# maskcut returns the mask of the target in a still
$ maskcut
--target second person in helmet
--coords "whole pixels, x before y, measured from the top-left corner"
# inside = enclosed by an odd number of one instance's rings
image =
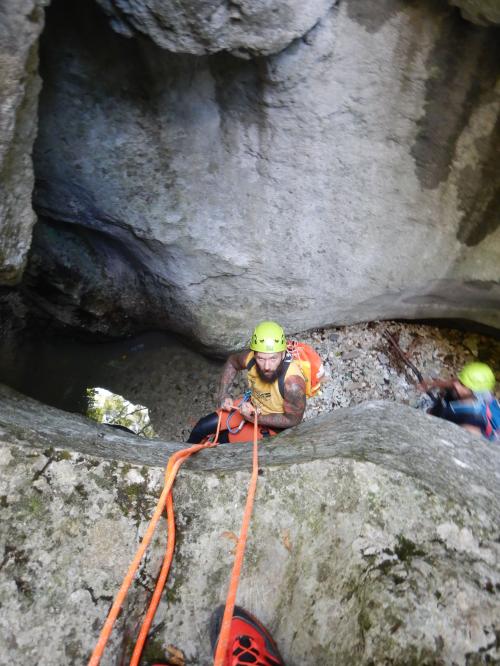
[[[493,394],[496,382],[494,373],[487,364],[475,361],[466,364],[457,376],[449,380],[438,379],[426,381],[419,386],[423,390],[438,388],[440,392],[433,406],[428,410],[429,414],[440,417],[453,422],[476,434],[481,435],[491,441],[500,439],[500,404]]]
[[[249,349],[229,356],[224,366],[219,387],[218,402],[221,409],[228,411],[233,408],[233,399],[231,393],[233,382],[238,372],[246,370],[249,387],[251,393],[249,401],[240,403],[239,410],[245,421],[253,422],[257,410],[259,425],[277,431],[297,425],[302,420],[306,404],[306,382],[300,366],[286,351],[287,346],[284,332],[281,326],[275,322],[266,321],[259,324],[253,332]],[[187,442],[197,443],[216,430],[218,416],[215,412],[203,418],[197,423]],[[218,441],[228,441],[228,431],[222,431]]]

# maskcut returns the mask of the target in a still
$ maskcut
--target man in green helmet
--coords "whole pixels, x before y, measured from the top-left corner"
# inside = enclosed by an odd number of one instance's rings
[[[266,428],[273,434],[296,425],[302,421],[306,403],[306,382],[300,365],[287,352],[287,345],[284,331],[280,325],[272,321],[260,322],[253,332],[249,349],[229,356],[224,366],[219,386],[218,399],[219,408],[228,412],[235,408],[231,392],[234,380],[238,372],[246,370],[249,389],[249,400],[240,402],[237,409],[245,421],[253,423],[256,411],[259,425]],[[188,443],[197,443],[216,431],[218,420],[218,413],[214,412],[199,420],[188,438]],[[229,433],[222,423],[219,441],[229,441]]]
[[[419,387],[423,390],[430,390],[437,387],[440,391],[440,395],[433,406],[429,409],[428,413],[454,422],[477,435],[481,435],[491,441],[500,440],[500,404],[493,394],[496,382],[494,373],[487,364],[480,362],[472,362],[465,365],[458,376],[447,380],[437,379],[423,382]]]

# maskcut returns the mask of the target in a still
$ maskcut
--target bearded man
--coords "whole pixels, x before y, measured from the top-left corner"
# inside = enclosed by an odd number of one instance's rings
[[[223,368],[218,395],[218,403],[221,410],[230,412],[236,408],[230,393],[235,378],[238,372],[246,370],[249,389],[249,399],[236,406],[244,421],[253,423],[256,411],[258,416],[258,423],[261,428],[260,436],[271,435],[296,425],[302,421],[306,403],[306,381],[299,363],[288,353],[285,335],[281,326],[275,322],[266,321],[259,323],[252,334],[250,349],[229,356]],[[215,433],[219,417],[219,412],[213,412],[198,421],[189,438],[187,443],[198,443],[211,434]],[[219,442],[230,442],[230,435],[222,422]]]

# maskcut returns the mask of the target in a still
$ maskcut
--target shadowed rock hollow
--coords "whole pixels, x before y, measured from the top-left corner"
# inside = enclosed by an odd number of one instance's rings
[[[39,216],[23,293],[52,319],[79,329],[115,334],[148,329],[176,330],[214,352],[225,352],[247,336],[248,322],[274,316],[291,332],[324,325],[394,317],[462,317],[498,326],[500,243],[498,193],[499,31],[472,25],[444,3],[386,1],[377,6],[354,0],[332,4],[318,1],[292,11],[283,3],[235,4],[205,15],[187,2],[174,18],[167,15],[170,4],[103,2],[108,16],[91,2],[53,2],[49,8],[41,48],[42,91],[34,159],[37,184],[33,201]],[[254,57],[245,61],[223,49],[250,52]],[[269,52],[251,40],[258,32],[269,44]],[[269,33],[255,29],[265,18]],[[112,31],[111,26],[133,36],[127,38]],[[189,50],[200,55],[171,52]]]
[[[473,664],[492,663],[499,658],[497,635],[500,619],[499,588],[500,450],[468,435],[465,431],[405,407],[383,403],[369,403],[318,418],[261,447],[259,487],[238,599],[269,624],[288,664]],[[38,663],[86,663],[105,615],[154,506],[161,487],[162,466],[176,445],[118,434],[2,389],[3,410],[0,416],[2,512],[6,518],[1,536],[5,554],[0,589],[2,608],[0,654],[3,661],[20,662],[36,653]],[[175,487],[179,538],[169,590],[162,601],[148,655],[158,658],[169,642],[184,650],[188,664],[210,665],[208,626],[209,613],[225,596],[234,543],[230,534],[239,530],[250,464],[250,447],[230,445],[201,453],[185,466]],[[162,557],[165,524],[159,525],[157,541],[126,604],[103,663],[116,665],[127,651]],[[10,628],[23,625],[22,641]],[[126,461],[96,459],[91,453]],[[65,451],[68,445],[82,453]]]

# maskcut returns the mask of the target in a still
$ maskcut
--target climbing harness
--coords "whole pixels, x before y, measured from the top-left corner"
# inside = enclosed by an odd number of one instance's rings
[[[238,408],[245,402],[250,400],[252,394],[251,390],[247,390],[243,395],[240,401],[228,414],[226,421],[226,428],[232,435],[237,434],[240,432],[247,422],[243,419],[240,422],[236,427],[232,428],[230,422],[233,416],[239,411]]]
[[[203,449],[217,447],[222,415],[220,411],[217,429],[214,440],[195,445],[179,451],[170,457],[165,472],[165,481],[163,489],[148,527],[131,563],[105,622],[89,662],[87,666],[98,666],[111,633],[112,629],[143,556],[151,540],[162,512],[166,507],[168,528],[166,552],[154,592],[138,635],[129,666],[138,666],[146,639],[157,609],[168,575],[173,557],[175,545],[175,521],[172,490],[176,475],[181,465],[192,455]],[[242,523],[226,600],[226,604],[221,626],[220,635],[214,660],[214,666],[224,666],[224,661],[227,650],[238,585],[242,567],[249,525],[252,512],[258,477],[258,416],[255,412],[253,427],[253,436],[252,471]]]

